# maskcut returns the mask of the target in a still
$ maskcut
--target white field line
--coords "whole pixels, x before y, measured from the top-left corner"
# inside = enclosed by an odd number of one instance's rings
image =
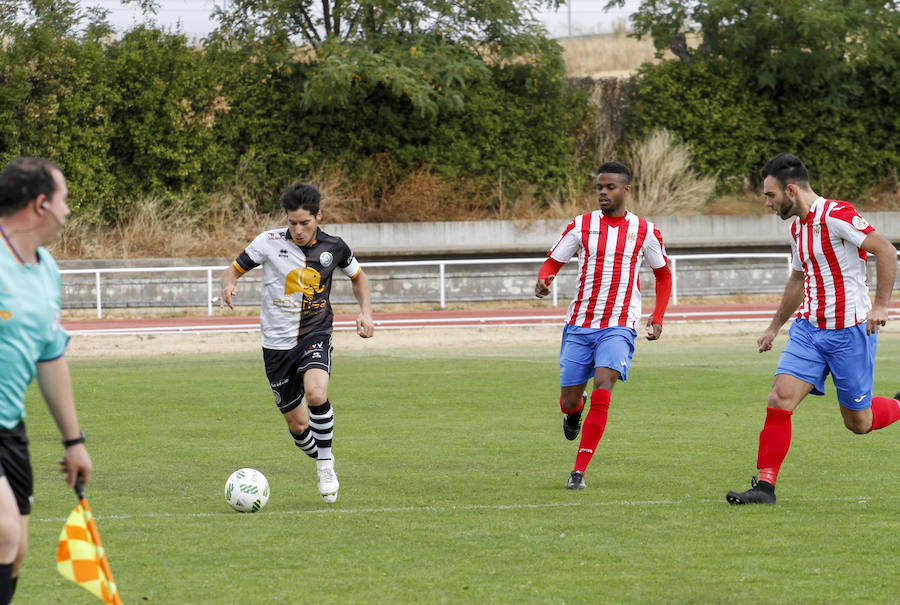
[[[435,506],[433,505],[394,507],[325,508],[310,510],[276,511],[262,512],[258,516],[342,515],[400,514],[409,513],[451,513],[457,511],[495,511],[518,510],[537,510],[580,507],[589,508],[612,507],[643,507],[691,505],[699,504],[721,506],[725,508],[731,507],[723,497],[718,499],[680,500],[625,500],[601,502],[586,502],[580,501],[548,503],[478,504]],[[203,518],[242,515],[227,508],[221,512],[209,513],[150,513],[135,515],[98,514],[94,511],[93,516],[99,520],[122,520],[156,518]],[[817,498],[816,502],[845,502],[862,505],[869,504],[873,498],[869,496],[845,496],[847,497]],[[68,517],[31,518],[31,523],[64,523]],[[794,499],[786,498],[779,498],[780,504],[789,503]],[[879,500],[893,500],[898,499],[893,497],[879,497]],[[797,502],[803,502],[804,498],[797,498]],[[223,508],[228,506],[223,501]]]

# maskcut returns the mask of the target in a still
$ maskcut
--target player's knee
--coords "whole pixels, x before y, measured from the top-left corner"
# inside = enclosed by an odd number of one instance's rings
[[[567,412],[572,412],[578,408],[580,404],[582,399],[581,395],[574,398],[570,397],[565,397],[561,398],[561,405],[563,409]]]
[[[298,416],[296,417],[287,417],[286,415],[285,419],[291,433],[297,435],[301,435],[308,428],[309,424],[308,418]]]
[[[7,563],[11,562],[18,557],[24,557],[24,552],[25,546],[22,541],[22,530],[20,521],[18,517],[4,515],[0,520],[0,563]]]
[[[767,407],[772,408],[779,409],[783,409],[785,398],[779,395],[777,391],[773,389],[769,394],[767,398]]]
[[[855,434],[867,434],[871,429],[871,420],[863,417],[853,416],[855,417],[844,417],[844,423],[846,428]]]
[[[316,387],[306,391],[307,406],[319,406],[325,403],[328,398],[327,389]]]

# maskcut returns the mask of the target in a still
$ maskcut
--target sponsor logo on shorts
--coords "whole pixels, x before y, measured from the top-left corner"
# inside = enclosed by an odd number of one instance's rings
[[[276,388],[284,385],[288,383],[290,378],[286,378],[274,383],[270,383],[271,388],[275,389]]]
[[[584,448],[580,448],[578,451],[578,453],[583,453],[581,452],[589,453],[593,454],[594,450],[592,449]]]
[[[274,401],[275,401],[276,406],[280,406],[281,402],[281,397],[279,393],[277,391],[273,390]]]

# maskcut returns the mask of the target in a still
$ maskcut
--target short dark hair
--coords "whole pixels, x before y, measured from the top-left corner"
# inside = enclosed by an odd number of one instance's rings
[[[281,197],[281,204],[285,211],[287,212],[299,209],[305,209],[312,215],[316,215],[320,209],[321,194],[316,187],[310,184],[302,183],[296,183],[285,190]]]
[[[806,167],[799,157],[789,153],[781,153],[769,161],[762,170],[762,175],[763,179],[769,176],[773,176],[783,188],[789,183],[800,184],[809,184],[809,174]]]
[[[597,174],[610,173],[620,174],[624,176],[625,184],[630,184],[631,178],[631,172],[624,164],[614,161],[602,163],[597,170]]]
[[[30,202],[42,194],[51,197],[57,188],[53,175],[54,170],[63,173],[59,166],[48,160],[36,157],[18,157],[8,163],[0,173],[0,216],[8,216],[22,209]]]

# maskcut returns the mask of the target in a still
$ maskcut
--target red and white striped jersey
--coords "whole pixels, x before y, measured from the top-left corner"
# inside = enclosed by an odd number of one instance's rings
[[[820,329],[840,329],[856,325],[864,321],[872,305],[868,295],[866,264],[867,253],[859,247],[865,238],[874,229],[849,203],[819,197],[813,204],[805,219],[795,218],[791,226],[792,269],[805,273],[805,291],[798,315]]]
[[[599,210],[573,218],[548,255],[559,262],[566,262],[577,254],[579,265],[577,292],[569,307],[566,320],[571,325],[592,328],[622,326],[637,330],[640,324],[641,310],[641,296],[638,271],[645,257],[650,268],[659,269],[668,263],[660,231],[654,224],[630,212],[622,217],[607,217]]]

